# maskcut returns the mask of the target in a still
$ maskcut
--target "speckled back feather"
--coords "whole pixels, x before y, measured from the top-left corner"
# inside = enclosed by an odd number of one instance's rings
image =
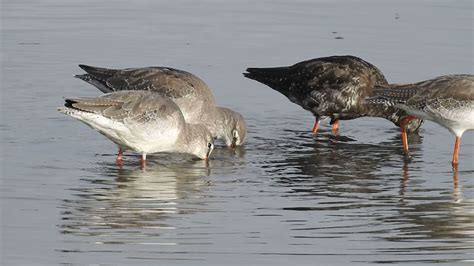
[[[373,90],[372,97],[367,98],[367,102],[373,104],[380,104],[388,106],[393,106],[399,104],[407,105],[414,109],[422,110],[428,105],[442,105],[444,102],[449,101],[453,104],[468,101],[474,101],[474,75],[462,74],[455,75],[447,75],[424,81],[408,84],[391,84],[387,86],[377,87]]]
[[[396,104],[405,103],[410,98],[417,93],[417,88],[412,85],[414,84],[406,84],[402,85],[393,84],[385,86],[376,86],[372,92],[370,97],[366,99],[369,104],[382,104],[388,106],[395,106]]]

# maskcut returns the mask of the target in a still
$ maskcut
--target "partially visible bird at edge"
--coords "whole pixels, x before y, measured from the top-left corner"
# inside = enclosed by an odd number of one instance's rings
[[[409,150],[405,126],[414,119],[423,119],[432,121],[446,128],[456,136],[455,141],[452,162],[453,167],[457,166],[459,162],[458,156],[461,137],[465,131],[474,129],[474,75],[468,74],[455,74],[441,76],[428,80],[415,83],[405,84],[394,84],[378,87],[374,90],[372,97],[368,98],[368,102],[375,105],[392,106],[404,110],[408,115],[401,120],[402,140],[405,155],[409,158]]]

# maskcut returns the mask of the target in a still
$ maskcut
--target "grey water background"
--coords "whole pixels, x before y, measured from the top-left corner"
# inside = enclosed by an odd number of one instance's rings
[[[278,93],[241,75],[246,67],[288,65],[305,59],[338,54],[357,55],[378,66],[390,82],[412,82],[450,73],[473,73],[473,1],[305,1],[146,1],[45,0],[41,1],[3,0],[1,6],[1,94],[0,265],[46,265],[69,264],[118,265],[336,265],[362,265],[384,263],[411,265],[442,264],[472,264],[474,259],[474,133],[466,132],[462,140],[459,172],[453,173],[450,164],[455,136],[438,125],[427,121],[418,136],[410,137],[413,161],[404,165],[398,129],[383,119],[367,118],[341,122],[340,138],[333,138],[326,122],[316,139],[309,134],[314,117]],[[116,147],[104,137],[82,124],[57,112],[65,96],[92,96],[101,94],[97,89],[71,76],[80,72],[79,63],[118,68],[158,65],[179,68],[196,74],[208,83],[220,105],[239,111],[246,117],[249,131],[246,145],[233,151],[221,146],[215,149],[208,166],[188,156],[165,154],[150,155],[147,169],[141,171],[136,154],[127,153],[122,169],[114,165]]]

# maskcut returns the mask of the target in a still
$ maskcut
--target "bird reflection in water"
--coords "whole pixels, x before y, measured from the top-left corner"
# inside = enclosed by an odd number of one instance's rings
[[[90,170],[92,178],[85,178],[83,187],[71,189],[75,197],[63,201],[62,221],[59,226],[64,235],[73,235],[75,240],[80,240],[90,243],[111,244],[123,244],[135,241],[139,241],[137,236],[141,236],[142,240],[148,237],[158,237],[170,230],[175,229],[175,225],[168,223],[168,219],[176,215],[184,215],[198,211],[201,206],[199,194],[211,184],[206,177],[211,173],[205,162],[200,160],[191,160],[176,162],[163,160],[158,164],[151,161],[144,170],[131,162],[118,168],[114,163],[100,163],[95,168]],[[167,241],[162,239],[153,241]],[[88,238],[77,238],[79,236]]]
[[[402,171],[402,176],[400,184],[400,202],[404,202],[405,196],[409,181],[409,163],[406,161],[404,161]],[[456,202],[461,202],[462,198],[461,197],[461,192],[459,186],[459,175],[458,166],[456,165],[452,167],[452,171],[453,193],[453,201]]]
[[[461,191],[459,187],[459,172],[458,165],[454,165],[453,168],[453,184],[454,190],[453,197],[455,202],[461,202],[462,198]]]
[[[405,163],[402,170],[402,176],[400,184],[400,205],[392,215],[383,216],[377,219],[386,226],[393,225],[391,230],[377,236],[376,238],[382,238],[392,243],[391,247],[379,248],[377,252],[396,257],[371,262],[376,263],[394,263],[401,262],[408,263],[417,261],[417,256],[432,252],[436,253],[430,259],[423,262],[442,263],[459,262],[454,259],[444,259],[459,250],[472,248],[472,235],[474,215],[472,211],[473,202],[471,198],[463,200],[459,183],[459,172],[456,166],[446,175],[452,175],[452,192],[445,188],[437,188],[409,185],[411,169],[410,164]],[[416,174],[420,169],[415,169],[412,177],[421,178]],[[424,245],[419,245],[423,241]]]
[[[382,141],[378,143],[366,143],[360,142],[349,136],[339,135],[326,138],[324,132],[316,138],[299,136],[303,134],[307,135],[306,132],[298,132],[294,131],[295,137],[286,139],[284,143],[278,143],[280,148],[286,149],[286,153],[281,159],[269,161],[264,168],[270,173],[279,177],[277,182],[295,184],[301,179],[310,180],[320,182],[324,180],[332,183],[349,182],[356,184],[362,180],[379,179],[378,171],[383,167],[397,165],[401,164],[403,160],[397,154],[401,148],[399,144],[399,137],[395,136],[391,139]],[[416,143],[421,143],[422,139],[419,135],[412,135],[412,141]],[[413,147],[415,156],[421,151],[419,145]],[[328,184],[328,189],[333,189],[333,184]],[[368,188],[365,184],[361,189]]]
[[[399,154],[402,148],[398,134],[388,141],[373,135],[366,136],[366,142],[360,142],[351,137],[335,138],[328,141],[323,135],[315,139],[305,138],[298,132],[293,132],[294,138],[288,133],[284,143],[274,143],[271,147],[267,147],[266,153],[280,154],[284,150],[284,155],[266,162],[263,167],[267,175],[274,180],[274,185],[285,188],[284,196],[292,204],[280,208],[293,217],[306,217],[292,228],[296,237],[366,239],[370,241],[380,241],[380,248],[376,249],[374,257],[368,259],[383,258],[377,262],[389,263],[399,261],[407,262],[419,260],[420,255],[432,254],[433,261],[442,261],[453,256],[461,249],[465,249],[471,246],[473,213],[468,210],[472,207],[472,200],[462,199],[458,183],[459,175],[463,176],[463,172],[452,171],[453,182],[444,176],[426,173],[426,163],[422,154],[422,145],[414,145],[413,161],[406,163]],[[421,137],[415,137],[414,141],[421,142]]]

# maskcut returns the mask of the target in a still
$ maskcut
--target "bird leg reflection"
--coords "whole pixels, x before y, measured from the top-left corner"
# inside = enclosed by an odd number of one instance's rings
[[[142,171],[143,170],[146,168],[146,158],[147,154],[145,153],[144,152],[141,156],[140,163]]]
[[[403,170],[402,174],[402,178],[400,184],[400,189],[399,193],[400,197],[400,202],[404,202],[405,195],[407,188],[409,180],[409,175],[408,164],[409,163],[405,162],[402,169]],[[459,177],[458,166],[454,164],[453,169],[453,196],[454,202],[460,202],[462,198],[461,197],[461,192],[459,186]]]
[[[400,196],[400,202],[403,202],[409,179],[408,168],[408,164],[405,162],[402,169],[403,170],[402,175],[399,194]]]
[[[453,196],[454,202],[460,202],[461,200],[461,192],[459,186],[459,178],[458,165],[453,165],[453,190],[454,188]]]
[[[312,132],[313,135],[316,135],[319,127],[319,120],[320,119],[316,118],[311,132]]]

